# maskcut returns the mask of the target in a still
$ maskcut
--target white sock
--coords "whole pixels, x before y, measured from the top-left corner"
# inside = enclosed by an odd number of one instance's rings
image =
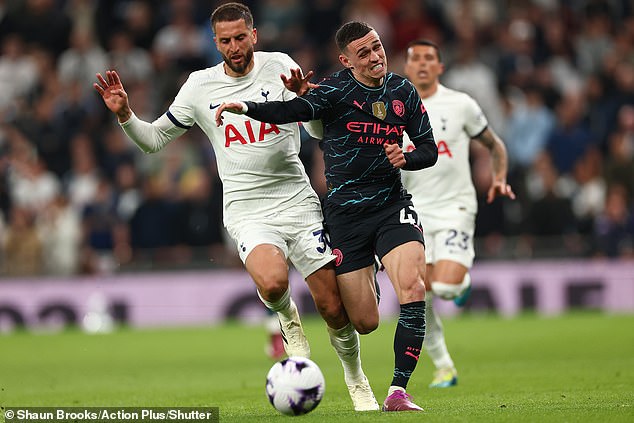
[[[433,307],[433,299],[426,301],[426,332],[423,345],[423,349],[427,351],[433,363],[437,369],[449,367],[454,367],[454,363],[448,351],[445,340],[443,327],[439,316],[435,314]]]
[[[460,284],[450,284],[438,281],[432,281],[431,284],[432,288],[432,292],[437,296],[446,300],[451,300],[459,296],[471,283],[471,279],[469,273],[466,273],[463,280]]]
[[[290,289],[287,289],[280,299],[274,302],[267,301],[262,297],[258,290],[258,296],[267,308],[272,311],[275,312],[282,321],[287,321],[292,320],[293,316],[297,315],[297,308],[295,304],[290,295]]]
[[[338,329],[327,327],[331,344],[335,350],[342,364],[344,371],[344,377],[346,384],[351,385],[362,381],[365,376],[362,369],[360,355],[360,346],[359,335],[350,322],[342,328]]]
[[[265,326],[269,334],[279,334],[280,332],[280,328],[278,319],[277,315],[267,315],[266,319]]]
[[[398,390],[405,392],[405,390],[403,387],[397,386],[390,386],[388,390],[388,397],[393,393]]]

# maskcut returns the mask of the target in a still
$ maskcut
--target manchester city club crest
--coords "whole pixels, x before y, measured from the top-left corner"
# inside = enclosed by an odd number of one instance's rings
[[[381,102],[376,102],[372,103],[372,111],[374,116],[382,120],[385,119],[386,115],[387,115],[385,103]]]
[[[392,103],[392,107],[396,115],[400,117],[403,117],[405,113],[405,107],[403,102],[399,100],[394,100]]]

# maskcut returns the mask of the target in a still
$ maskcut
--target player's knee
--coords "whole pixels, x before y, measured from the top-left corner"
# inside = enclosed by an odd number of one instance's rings
[[[260,281],[258,289],[262,298],[263,298],[269,301],[275,301],[281,298],[288,289],[288,280],[280,278],[265,278]]]
[[[359,334],[368,334],[372,332],[378,328],[379,324],[379,319],[377,315],[377,317],[371,316],[364,316],[363,318],[357,319],[352,321],[353,325]]]
[[[401,285],[400,294],[399,299],[401,303],[406,303],[418,301],[421,301],[425,299],[425,286],[422,281],[417,279],[409,283]]]
[[[332,327],[339,327],[343,325],[347,319],[345,314],[343,305],[340,299],[333,297],[334,298],[323,299],[316,301],[317,310],[324,320]]]
[[[470,276],[468,272],[464,277],[463,280],[457,283],[447,283],[443,281],[432,281],[431,284],[433,294],[439,297],[444,299],[449,300],[453,299],[461,295],[464,291],[471,283]]]

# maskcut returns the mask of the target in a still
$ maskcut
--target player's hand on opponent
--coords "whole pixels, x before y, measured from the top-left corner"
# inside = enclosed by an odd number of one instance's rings
[[[248,109],[244,102],[237,101],[235,102],[222,103],[218,108],[216,112],[215,118],[216,124],[219,127],[223,125],[223,118],[222,113],[225,111],[230,112],[236,114],[245,114]]]
[[[383,144],[384,149],[387,156],[390,162],[394,167],[398,168],[402,168],[405,166],[406,162],[403,151],[398,144]]]
[[[304,77],[302,70],[298,68],[290,70],[292,76],[288,77],[282,73],[280,76],[286,88],[290,91],[295,92],[299,97],[305,94],[311,89],[319,87],[320,85],[309,82],[309,79],[314,75],[314,71],[309,71]]]
[[[492,184],[488,191],[487,198],[487,203],[492,203],[494,199],[498,196],[504,196],[508,197],[513,200],[516,198],[515,194],[512,189],[510,185],[507,183],[505,179],[494,179]]]
[[[128,96],[124,89],[119,76],[115,70],[108,70],[105,74],[105,78],[99,73],[95,74],[99,82],[92,85],[101,96],[107,108],[117,115],[119,121],[123,123],[129,119],[132,113],[129,105]]]

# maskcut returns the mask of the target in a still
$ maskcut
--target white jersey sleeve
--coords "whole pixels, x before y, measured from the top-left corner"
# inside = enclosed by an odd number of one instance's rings
[[[158,151],[163,148],[166,144],[182,135],[186,130],[174,125],[166,115],[163,115],[151,123],[141,120],[133,113],[128,120],[120,125],[128,137],[143,151],[147,153],[153,153]]]
[[[423,101],[429,115],[439,153],[437,164],[429,168],[417,171],[402,171],[403,183],[406,189],[412,196],[412,200],[424,226],[426,217],[438,219],[454,214],[459,211],[475,214],[477,210],[476,192],[472,182],[469,158],[470,140],[486,129],[487,121],[478,104],[468,95],[439,85],[438,92]],[[413,145],[404,135],[404,151],[411,151]]]

